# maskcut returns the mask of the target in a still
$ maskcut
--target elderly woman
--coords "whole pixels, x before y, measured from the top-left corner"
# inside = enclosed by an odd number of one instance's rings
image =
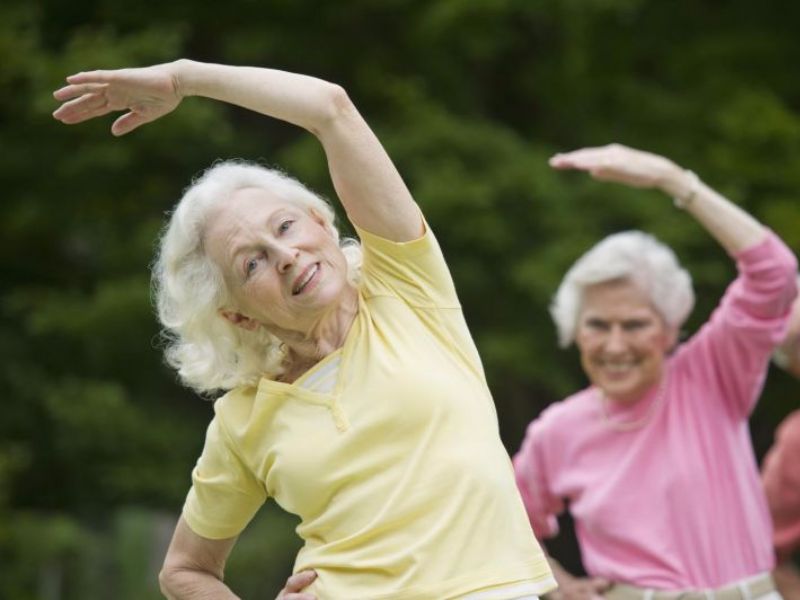
[[[301,519],[297,531],[305,543],[296,559],[295,572],[278,596],[285,599],[529,599],[554,587],[547,563],[531,532],[498,431],[495,409],[442,253],[404,183],[380,143],[340,87],[315,78],[269,69],[223,66],[182,60],[146,68],[73,74],[54,96],[63,103],[53,115],[66,124],[76,123],[122,110],[111,131],[120,136],[175,109],[185,96],[202,96],[237,105],[299,126],[316,135],[323,147],[337,195],[362,242],[340,241],[329,205],[283,173],[240,162],[221,163],[209,169],[184,193],[164,233],[154,274],[159,316],[171,340],[166,357],[187,385],[204,394],[221,391],[187,498],[161,573],[162,590],[170,598],[234,598],[223,580],[224,563],[238,536],[268,496]]]
[[[596,179],[661,190],[698,221],[734,259],[739,273],[708,322],[690,340],[676,346],[679,332],[693,305],[692,283],[670,249],[642,232],[625,232],[607,237],[582,256],[567,272],[551,308],[562,346],[575,342],[591,386],[546,409],[530,426],[514,462],[517,479],[535,533],[541,539],[558,534],[556,516],[567,506],[576,523],[576,532],[588,578],[575,578],[552,561],[562,597],[573,600],[604,595],[615,600],[725,599],[748,600],[778,596],[768,575],[773,566],[770,519],[746,424],[761,390],[770,355],[785,332],[788,314],[796,293],[794,257],[775,235],[688,172],[662,157],[616,145],[557,155],[550,160],[553,168],[586,171]]]

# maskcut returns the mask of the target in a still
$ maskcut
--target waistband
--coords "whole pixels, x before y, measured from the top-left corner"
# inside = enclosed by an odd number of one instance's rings
[[[642,588],[625,584],[615,584],[607,591],[603,595],[606,600],[754,600],[776,590],[774,582],[770,574],[766,573],[739,581],[719,588],[712,589],[662,590],[650,588]]]

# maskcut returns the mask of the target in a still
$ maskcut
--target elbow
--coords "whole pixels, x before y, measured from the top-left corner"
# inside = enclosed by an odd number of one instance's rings
[[[188,596],[190,590],[194,589],[196,583],[195,578],[192,573],[182,568],[181,566],[165,562],[158,576],[159,587],[163,595],[169,600],[177,600]]]
[[[781,256],[780,265],[782,269],[783,275],[786,279],[794,280],[797,279],[798,265],[798,261],[797,257],[790,247],[781,239],[773,234],[773,236],[778,245]]]
[[[162,568],[158,576],[159,587],[162,594],[168,599],[172,600],[175,596],[173,592],[174,590],[174,578],[175,572],[166,565],[162,567]]]
[[[201,592],[211,590],[217,590],[223,587],[221,573],[216,573],[179,564],[171,564],[167,561],[162,568],[158,576],[159,587],[162,594],[169,600],[177,600],[184,598],[207,597]]]
[[[323,135],[328,131],[337,127],[342,123],[346,123],[358,114],[355,106],[344,88],[339,85],[331,83],[326,83],[322,92],[323,97],[322,108],[317,122],[311,131],[319,137]]]

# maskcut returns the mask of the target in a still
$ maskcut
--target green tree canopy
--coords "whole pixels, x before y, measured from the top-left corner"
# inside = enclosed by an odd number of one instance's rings
[[[174,114],[119,140],[109,135],[111,117],[71,128],[52,120],[52,93],[72,71],[150,64],[182,57],[289,69],[342,83],[384,142],[441,241],[487,370],[508,449],[516,450],[525,426],[543,407],[585,384],[573,351],[559,351],[546,308],[565,269],[593,243],[608,233],[629,228],[647,229],[674,247],[693,275],[699,302],[687,330],[692,332],[708,315],[734,274],[732,263],[703,231],[658,194],[599,184],[579,175],[552,173],[545,161],[554,151],[615,141],[667,155],[686,166],[769,225],[794,248],[800,247],[800,80],[793,74],[800,57],[800,4],[789,2],[716,2],[636,0],[355,0],[339,3],[232,0],[226,3],[123,3],[116,0],[6,1],[0,9],[0,146],[4,198],[0,205],[0,265],[4,274],[0,300],[0,373],[7,400],[0,426],[0,547],[11,551],[0,566],[0,597],[41,598],[43,581],[54,581],[53,564],[117,564],[112,578],[81,567],[82,576],[59,580],[65,597],[86,597],[86,591],[138,579],[123,568],[142,545],[131,537],[143,509],[178,514],[211,407],[182,388],[161,361],[157,327],[149,301],[148,268],[163,219],[191,178],[217,158],[245,157],[280,166],[329,197],[334,197],[321,150],[311,135],[265,117],[191,98]],[[257,542],[246,543],[231,571],[247,589],[276,589],[285,571],[260,572],[237,566],[271,561],[288,571],[293,544],[280,532],[260,557]],[[774,372],[753,422],[757,450],[764,452],[777,421],[796,405],[797,384]],[[263,523],[284,522],[273,514]]]

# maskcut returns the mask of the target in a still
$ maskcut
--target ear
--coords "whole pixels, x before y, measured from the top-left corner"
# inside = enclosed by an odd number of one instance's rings
[[[665,333],[665,352],[668,353],[672,351],[676,345],[678,341],[679,336],[679,332],[677,328],[668,327]]]
[[[224,318],[234,325],[249,331],[255,331],[260,326],[259,322],[246,316],[241,313],[231,310],[219,309],[220,316]]]

